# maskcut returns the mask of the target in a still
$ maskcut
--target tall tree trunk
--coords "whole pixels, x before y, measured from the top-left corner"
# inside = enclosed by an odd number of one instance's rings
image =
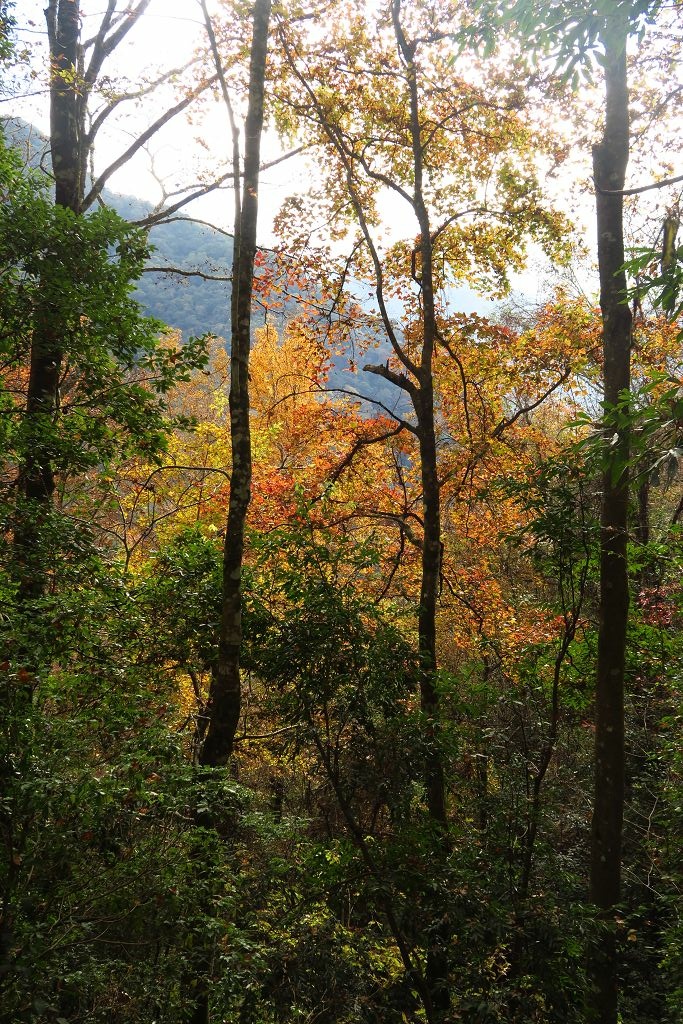
[[[629,597],[627,562],[630,434],[628,428],[620,427],[615,442],[607,448],[610,454],[604,476],[601,518],[600,602],[596,703],[595,762],[595,797],[592,824],[591,867],[591,898],[606,922],[605,937],[593,964],[597,998],[597,1018],[601,1024],[617,1024],[618,970],[615,935],[609,921],[621,892],[621,858],[624,791],[624,676]],[[627,20],[622,11],[609,16],[601,35],[605,50],[605,122],[603,138],[594,148],[593,160],[596,195],[601,306],[603,327],[605,433],[611,435],[616,431],[609,415],[630,386],[631,311],[625,299],[626,281],[624,270],[623,196],[613,193],[623,189],[629,154],[629,119],[626,54]]]
[[[657,561],[647,550],[651,534],[650,511],[650,496],[651,484],[649,475],[646,471],[640,479],[637,489],[637,502],[636,519],[633,531],[634,538],[641,549],[639,553],[639,565],[636,571],[631,573],[631,586],[637,594],[644,588],[655,587],[660,577],[660,568]]]
[[[442,541],[441,537],[440,492],[438,478],[431,365],[427,371],[423,365],[424,374],[418,394],[417,414],[420,449],[424,520],[418,636],[420,667],[420,703],[424,724],[425,758],[425,788],[428,813],[433,823],[436,838],[435,865],[443,864],[449,850],[449,841],[445,794],[445,780],[439,740],[439,697],[436,685],[437,658],[436,643],[436,616],[440,582]],[[447,951],[452,931],[439,899],[427,893],[424,897],[432,916],[425,963],[425,982],[431,1004],[430,1020],[442,1021],[451,1004],[448,982],[448,960]]]
[[[198,761],[203,767],[216,768],[224,766],[231,756],[241,708],[240,655],[242,639],[242,598],[241,583],[246,519],[249,505],[252,469],[248,380],[251,333],[251,310],[257,225],[259,174],[267,50],[271,0],[254,0],[248,107],[245,126],[244,175],[241,200],[239,195],[240,165],[239,139],[210,16],[204,1],[202,7],[218,76],[231,123],[235,182],[235,210],[231,318],[231,374],[229,398],[232,464],[228,515],[223,554],[222,602],[217,663],[212,676]],[[190,1024],[210,1024],[210,954],[208,950],[196,980]],[[211,819],[204,815],[200,823],[208,827],[212,825]]]
[[[432,379],[424,382],[419,391],[418,427],[420,446],[424,528],[421,573],[421,587],[418,623],[418,640],[420,660],[420,688],[421,710],[425,718],[427,746],[425,765],[425,789],[429,813],[444,838],[447,830],[444,773],[438,743],[439,699],[435,683],[437,664],[436,639],[436,616],[440,582],[442,541],[441,537],[440,490],[438,481]]]
[[[248,109],[245,128],[244,181],[239,223],[235,225],[231,351],[230,412],[232,465],[228,517],[224,545],[222,606],[217,665],[212,677],[206,716],[206,733],[199,755],[199,764],[211,767],[223,766],[231,756],[241,708],[240,652],[242,637],[242,596],[241,587],[245,526],[249,503],[252,473],[248,383],[251,330],[251,309],[257,222],[260,152],[263,118],[265,72],[271,0],[256,0],[253,10],[253,32],[251,54]]]
[[[422,345],[418,375],[419,387],[413,396],[420,450],[420,463],[423,498],[423,536],[420,603],[418,618],[418,642],[420,661],[420,698],[425,731],[425,787],[428,812],[434,824],[438,842],[437,861],[446,857],[449,846],[444,774],[439,741],[439,698],[436,686],[437,657],[436,638],[436,619],[441,573],[442,546],[440,489],[438,471],[434,402],[433,361],[438,332],[434,292],[433,243],[429,215],[424,196],[423,140],[421,126],[417,71],[414,60],[417,44],[408,41],[401,23],[401,0],[392,0],[392,19],[398,47],[405,65],[409,97],[409,118],[413,159],[414,190],[413,206],[420,230],[419,245],[422,316]],[[436,1020],[440,1020],[450,1007],[447,948],[451,937],[451,928],[438,902],[431,907],[434,918],[427,949],[425,978]]]
[[[84,127],[81,121],[83,114],[80,98],[79,71],[82,62],[80,58],[80,0],[50,0],[46,13],[50,51],[50,141],[52,168],[55,180],[55,203],[79,214],[84,191],[82,148],[81,144]]]
[[[425,801],[436,839],[434,854],[442,865],[449,851],[444,774],[439,741],[439,697],[437,685],[436,617],[441,577],[442,540],[432,366],[438,330],[434,296],[433,241],[424,189],[424,144],[415,56],[418,44],[408,39],[401,23],[401,0],[391,0],[390,11],[408,95],[408,125],[412,152],[413,194],[399,190],[411,206],[419,227],[419,238],[414,254],[413,280],[419,284],[421,306],[420,323],[422,338],[417,356],[396,335],[386,302],[383,263],[373,237],[357,176],[359,169],[358,155],[342,130],[331,119],[304,71],[298,68],[295,53],[284,33],[280,38],[290,66],[310,100],[318,122],[344,167],[348,193],[375,271],[375,293],[382,323],[398,364],[397,370],[386,364],[364,366],[364,370],[376,374],[403,390],[410,398],[415,415],[415,426],[399,420],[419,441],[423,523],[420,599],[417,628],[418,634],[420,705],[423,723]],[[452,933],[438,896],[428,881],[422,899],[422,909],[429,918],[423,999],[426,1018],[432,1024],[443,1021],[450,1005],[447,949]],[[434,876],[440,873],[435,864]]]
[[[43,304],[37,315],[32,340],[24,431],[26,455],[20,473],[20,493],[23,500],[15,528],[15,551],[18,570],[20,596],[25,599],[40,597],[46,586],[46,564],[41,542],[41,534],[50,508],[55,487],[50,440],[51,425],[57,411],[59,382],[63,357],[63,329],[59,322],[58,305],[54,292],[58,276],[56,272],[43,286]],[[51,150],[56,205],[79,214],[83,194],[81,171],[81,134],[79,122],[79,94],[78,75],[80,43],[80,0],[50,0],[45,12],[48,30],[50,61],[50,116]],[[59,261],[55,255],[55,272]]]
[[[99,127],[105,118],[100,115],[88,134],[85,124],[89,96],[96,83],[103,64],[147,9],[152,0],[140,0],[128,10],[125,18],[112,28],[113,4],[108,4],[97,33],[90,42],[90,60],[86,70],[84,48],[81,41],[81,0],[48,0],[45,13],[49,46],[50,102],[50,149],[55,191],[55,205],[79,216],[93,202],[111,173],[133,155],[170,117],[192,101],[193,94],[160,118],[100,177],[97,191],[85,197],[87,155]],[[23,425],[24,456],[19,475],[20,502],[15,522],[15,556],[20,598],[38,598],[44,593],[47,581],[46,547],[42,540],[55,488],[54,471],[55,447],[52,435],[54,422],[59,413],[59,384],[65,350],[66,326],[61,321],[60,309],[63,289],[67,288],[59,253],[45,260],[40,305],[36,313],[32,338],[26,409]]]

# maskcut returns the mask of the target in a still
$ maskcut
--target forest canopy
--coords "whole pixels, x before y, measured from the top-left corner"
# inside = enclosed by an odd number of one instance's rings
[[[606,3],[388,0],[365,6],[318,0],[305,4],[193,2],[191,54],[135,76],[129,68],[156,15],[154,0],[48,0],[40,19],[0,1],[1,94],[19,116],[29,95],[42,95],[50,126],[43,138],[20,117],[2,120],[0,171],[0,1024],[585,1024],[675,1024],[683,1013],[681,676],[683,672],[683,247],[680,243],[681,4],[631,0]],[[158,204],[116,194],[117,172],[170,134],[203,152],[175,168]],[[269,187],[289,160],[305,168],[260,245]],[[209,194],[222,196],[231,229],[210,227],[196,204]],[[536,275],[533,299],[513,290]]]

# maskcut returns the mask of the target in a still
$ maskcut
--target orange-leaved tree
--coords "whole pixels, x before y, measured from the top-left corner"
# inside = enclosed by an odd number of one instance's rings
[[[557,257],[561,252],[564,223],[550,208],[538,178],[537,155],[542,150],[550,161],[558,152],[554,139],[531,118],[531,76],[523,83],[523,62],[511,53],[485,65],[455,51],[451,40],[460,22],[460,8],[394,0],[378,9],[342,17],[335,3],[319,2],[315,13],[332,27],[323,37],[281,17],[278,24],[283,76],[273,92],[283,131],[298,131],[320,155],[320,186],[287,204],[281,222],[291,249],[308,245],[317,223],[329,223],[328,241],[320,241],[314,257],[317,268],[344,238],[349,244],[341,275],[365,283],[374,304],[374,339],[381,336],[387,358],[364,369],[394,385],[403,396],[397,424],[414,439],[414,470],[419,476],[419,509],[414,520],[420,553],[417,626],[420,688],[425,743],[424,783],[427,808],[443,851],[448,849],[448,812],[439,730],[436,624],[442,572],[442,511],[438,437],[440,416],[433,372],[438,353],[448,354],[449,287],[457,280],[470,280],[489,293],[500,294],[507,286],[510,270],[524,265],[526,241],[534,239]],[[445,952],[447,928],[443,920],[431,931],[425,977],[417,982],[429,1021],[440,1019],[449,1005]],[[392,231],[381,231],[382,212],[391,209]],[[419,978],[419,968],[410,963],[406,968]]]

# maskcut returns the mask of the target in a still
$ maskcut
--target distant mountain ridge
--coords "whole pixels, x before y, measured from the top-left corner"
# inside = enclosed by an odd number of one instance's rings
[[[152,227],[149,235],[153,250],[150,266],[176,268],[183,273],[144,273],[136,288],[136,298],[146,313],[181,331],[185,338],[211,333],[229,340],[231,285],[229,280],[207,280],[206,276],[229,277],[232,269],[233,237],[192,220],[176,219],[169,223]],[[334,356],[328,386],[362,393],[381,402],[389,409],[396,408],[405,416],[405,395],[385,380],[373,374],[353,374],[345,357]],[[49,140],[32,125],[19,117],[1,120],[7,143],[21,150],[28,166],[50,169]],[[142,220],[154,211],[153,204],[134,196],[120,194],[105,188],[102,194],[103,202],[127,220]],[[369,353],[368,362],[384,362],[392,352],[386,340]],[[285,301],[284,311],[276,318],[281,322],[295,316],[297,309],[296,297],[292,297]],[[265,322],[264,312],[256,307],[253,320],[256,326]]]
[[[144,274],[136,289],[137,298],[147,313],[182,331],[184,336],[199,335],[209,332],[225,337],[229,334],[231,285],[229,281],[213,281],[187,275],[194,271],[219,277],[229,276],[232,270],[233,237],[203,225],[180,219],[168,224],[152,227],[149,240],[154,248],[152,265],[181,268],[184,275]],[[2,122],[7,143],[22,150],[28,166],[49,168],[49,142],[35,127],[19,118],[11,118]],[[103,202],[127,220],[142,220],[154,211],[153,204],[130,195],[122,195],[105,188],[102,194]]]

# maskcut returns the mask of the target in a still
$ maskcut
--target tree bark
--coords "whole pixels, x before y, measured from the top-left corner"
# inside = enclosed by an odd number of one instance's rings
[[[248,103],[245,132],[243,192],[239,194],[240,166],[239,138],[210,17],[205,2],[202,6],[217,73],[231,124],[235,190],[234,240],[231,309],[231,373],[229,399],[232,462],[228,514],[223,553],[222,601],[217,663],[213,670],[197,760],[202,767],[221,768],[231,757],[241,706],[240,658],[242,639],[242,571],[246,519],[249,505],[252,472],[249,391],[248,387],[251,334],[251,311],[257,224],[259,175],[267,51],[271,0],[254,0]],[[190,1020],[192,1024],[210,1024],[210,957],[208,953],[196,983]],[[201,823],[212,826],[208,818]]]
[[[423,500],[423,535],[420,602],[418,617],[418,644],[420,664],[420,700],[425,732],[425,788],[428,813],[435,827],[439,860],[447,854],[449,845],[444,772],[439,743],[439,697],[436,685],[437,658],[436,635],[436,619],[440,585],[442,550],[440,489],[438,471],[434,401],[433,360],[437,337],[437,324],[434,294],[433,245],[429,214],[424,196],[423,142],[416,66],[414,61],[417,45],[406,38],[401,22],[401,0],[392,0],[392,19],[397,42],[405,67],[409,98],[409,120],[412,149],[414,186],[413,206],[420,230],[419,238],[422,339],[418,377],[419,386],[413,396],[420,450],[420,465]],[[426,956],[425,980],[436,1019],[441,1020],[450,1007],[447,948],[451,937],[451,928],[441,908],[436,904],[433,908],[434,920]]]
[[[206,732],[199,754],[199,763],[204,766],[217,767],[225,764],[231,755],[241,707],[240,652],[242,637],[242,600],[241,585],[245,527],[250,498],[251,474],[251,452],[248,379],[251,330],[251,312],[258,205],[259,173],[268,31],[271,5],[270,0],[256,0],[254,7],[248,107],[245,130],[244,181],[240,214],[235,227],[231,347],[231,378],[229,395],[232,463],[228,517],[224,545],[222,606],[217,664],[212,677],[206,713]]]
[[[190,104],[208,83],[203,83],[155,122],[102,174],[85,197],[87,157],[97,130],[86,131],[87,103],[105,62],[143,14],[152,0],[140,0],[128,10],[125,18],[112,28],[115,3],[109,0],[96,35],[84,48],[81,39],[81,0],[48,0],[45,13],[49,46],[50,74],[50,147],[56,206],[80,216],[95,201],[109,175],[124,163],[173,116]],[[55,489],[53,425],[59,414],[59,384],[65,350],[66,326],[60,322],[60,290],[70,283],[60,281],[62,269],[58,253],[50,261],[46,260],[40,307],[36,312],[32,339],[26,407],[23,428],[25,455],[19,473],[18,488],[21,499],[15,520],[14,535],[15,558],[20,600],[35,599],[44,593],[48,580],[47,561],[41,539],[45,531]],[[85,51],[90,52],[89,64],[85,67]]]
[[[55,203],[79,214],[84,188],[82,169],[81,143],[84,127],[81,121],[81,107],[79,80],[79,68],[81,64],[80,29],[80,0],[50,0],[46,13],[50,54],[50,143],[52,166],[55,182]]]
[[[620,898],[622,831],[624,795],[624,683],[629,594],[627,562],[630,433],[628,427],[615,427],[610,414],[630,388],[630,359],[632,316],[626,299],[623,229],[623,195],[617,194],[623,189],[629,154],[629,122],[626,47],[628,26],[623,11],[608,16],[602,34],[605,53],[605,123],[603,136],[592,152],[596,193],[600,298],[603,326],[604,382],[604,422],[607,462],[604,474],[601,519],[600,588],[595,747],[595,793],[592,826],[590,893],[606,924],[604,938],[592,964],[597,996],[597,1018],[600,1024],[617,1024],[618,970],[615,933],[609,921]]]
[[[432,383],[430,378],[420,387],[418,405],[418,430],[420,446],[424,530],[422,553],[420,602],[418,620],[418,642],[420,661],[420,690],[421,710],[425,719],[427,748],[425,762],[425,785],[427,805],[430,816],[444,837],[447,827],[444,772],[438,746],[439,699],[435,683],[437,664],[436,639],[436,615],[440,584],[442,540],[441,536],[440,491],[437,473],[437,462]]]
[[[46,565],[41,549],[41,536],[52,501],[55,486],[50,440],[51,425],[57,412],[59,382],[63,357],[63,333],[54,294],[55,282],[47,279],[43,286],[43,303],[36,316],[32,340],[24,428],[26,454],[19,476],[20,506],[14,531],[15,553],[19,579],[19,597],[24,600],[41,597],[46,585]],[[55,186],[55,204],[78,214],[83,193],[81,173],[78,75],[80,40],[80,0],[51,0],[45,12],[48,31],[50,59],[50,122],[52,163]],[[55,271],[59,260],[55,257]]]

